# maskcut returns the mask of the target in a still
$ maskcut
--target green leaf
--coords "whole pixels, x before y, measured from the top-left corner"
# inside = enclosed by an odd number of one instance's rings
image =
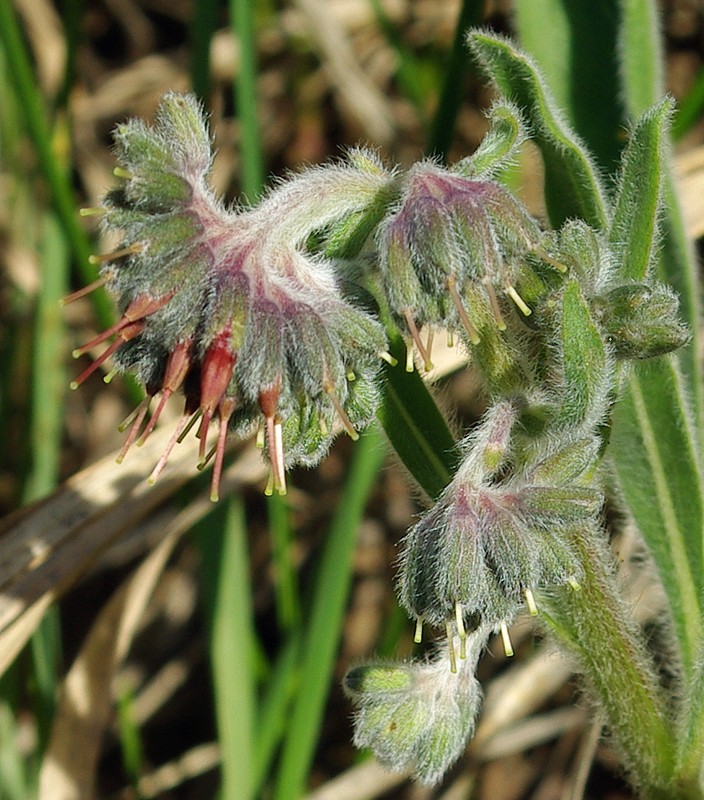
[[[637,524],[654,558],[671,607],[686,674],[691,672],[702,633],[702,614],[700,605],[704,584],[702,543],[704,535],[704,518],[702,504],[703,477],[696,449],[695,433],[680,372],[674,358],[662,358],[637,365],[628,380],[628,391],[614,409],[610,448],[620,486]]]
[[[667,167],[667,133],[673,106],[672,100],[664,100],[641,117],[633,129],[627,148],[624,152],[618,190],[609,237],[609,241],[617,266],[619,279],[624,281],[640,281],[646,278],[657,243],[658,216],[661,205],[661,192],[664,174]]]
[[[545,168],[545,196],[551,223],[558,228],[567,218],[580,217],[597,229],[605,229],[607,225],[606,198],[596,167],[584,144],[569,125],[555,103],[544,79],[532,59],[508,40],[488,33],[474,31],[469,34],[468,40],[471,50],[505,97],[519,106],[524,112],[532,128],[536,143],[541,151]]]
[[[635,118],[661,99],[664,91],[661,40],[658,22],[659,10],[654,0],[620,0],[621,22],[619,29],[618,43],[622,93],[627,112],[631,118]]]
[[[579,555],[584,572],[577,591],[567,587],[561,587],[539,596],[537,600],[549,626],[560,642],[577,657],[577,662],[604,709],[609,728],[621,749],[635,780],[643,790],[642,797],[655,798],[680,797],[670,792],[675,758],[675,740],[668,720],[662,691],[640,629],[614,578],[611,553],[606,548],[601,532],[592,531],[588,526],[576,526],[572,542]]]

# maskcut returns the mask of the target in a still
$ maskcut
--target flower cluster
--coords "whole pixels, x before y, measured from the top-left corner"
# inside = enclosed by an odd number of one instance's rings
[[[279,187],[255,209],[228,209],[215,197],[207,182],[213,153],[201,110],[194,98],[171,93],[162,99],[153,128],[134,120],[117,128],[116,140],[121,186],[108,194],[104,202],[103,229],[123,232],[119,249],[105,257],[101,281],[117,298],[123,315],[115,325],[74,352],[78,356],[113,338],[111,345],[73,382],[78,385],[112,355],[116,371],[132,370],[147,389],[147,397],[127,424],[132,424],[120,459],[135,439],[148,437],[169,397],[180,389],[185,395],[185,412],[151,478],[156,479],[174,445],[197,423],[201,464],[215,456],[211,496],[216,500],[228,430],[243,435],[258,429],[272,465],[270,490],[286,491],[285,469],[292,464],[314,465],[327,450],[338,422],[353,437],[372,420],[378,403],[377,374],[380,355],[384,355],[385,335],[377,320],[342,295],[331,261],[305,251],[304,244],[311,233],[374,206],[394,179],[371,153],[353,150],[346,162],[311,171]],[[208,451],[208,432],[214,418],[220,422],[215,445]],[[161,395],[150,421],[142,428],[153,396]]]
[[[446,628],[449,640],[456,634],[463,641],[471,627],[480,623],[504,631],[525,601],[532,615],[537,613],[535,593],[558,584],[577,585],[582,572],[570,542],[570,529],[576,525],[595,525],[603,501],[599,492],[577,483],[586,466],[585,456],[596,457],[596,442],[580,442],[580,450],[561,446],[535,461],[531,468],[505,478],[500,475],[507,459],[511,431],[519,410],[515,402],[502,401],[494,405],[476,431],[464,442],[465,460],[438,501],[422,517],[406,536],[399,577],[399,601],[418,622]],[[559,474],[556,464],[562,462]]]
[[[286,469],[294,464],[313,465],[323,457],[339,427],[355,438],[377,413],[380,358],[393,363],[376,310],[403,330],[408,345],[407,369],[413,369],[413,346],[430,369],[430,344],[421,340],[421,326],[441,326],[464,337],[484,381],[490,409],[460,445],[461,463],[449,485],[405,536],[397,595],[416,625],[417,642],[425,624],[442,629],[445,638],[431,661],[399,664],[372,662],[349,671],[344,686],[356,706],[355,741],[396,769],[412,769],[423,782],[434,783],[460,754],[474,728],[481,693],[473,672],[488,635],[501,631],[507,654],[512,654],[508,626],[524,606],[535,616],[548,591],[565,584],[576,590],[587,571],[577,544],[583,532],[598,534],[603,497],[597,486],[597,467],[603,453],[606,416],[618,388],[618,359],[641,359],[668,352],[687,341],[673,292],[657,283],[620,281],[618,239],[575,218],[554,232],[544,232],[495,175],[514,156],[525,135],[519,115],[510,103],[498,104],[490,111],[491,131],[475,154],[449,169],[426,160],[403,172],[388,169],[367,150],[351,150],[344,159],[281,181],[255,208],[225,207],[209,187],[212,147],[200,106],[192,97],[170,93],[162,100],[152,126],[133,120],[116,129],[119,187],[106,194],[101,210],[103,230],[121,232],[119,249],[96,260],[103,264],[100,281],[116,296],[122,315],[117,323],[74,352],[78,356],[111,342],[73,384],[77,386],[112,356],[115,371],[132,371],[146,388],[147,397],[124,423],[129,430],[120,458],[151,433],[171,395],[185,395],[184,413],[150,479],[158,477],[175,445],[196,425],[202,465],[214,458],[211,498],[217,499],[228,432],[243,436],[255,432],[272,465],[267,492],[286,491]],[[220,430],[208,445],[214,419]]]

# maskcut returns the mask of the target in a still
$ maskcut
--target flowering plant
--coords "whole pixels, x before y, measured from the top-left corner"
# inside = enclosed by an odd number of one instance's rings
[[[354,438],[374,420],[392,372],[432,367],[432,333],[440,328],[462,347],[482,378],[488,410],[449,455],[453,474],[440,491],[422,478],[412,457],[405,460],[432,502],[407,535],[399,565],[398,594],[421,639],[424,626],[440,630],[440,640],[431,660],[398,664],[376,661],[351,668],[343,685],[356,707],[355,740],[393,768],[412,770],[421,781],[435,783],[460,755],[474,727],[482,696],[473,669],[490,634],[500,632],[507,655],[512,653],[509,626],[523,609],[540,618],[577,659],[606,716],[610,730],[645,797],[701,797],[700,770],[703,762],[701,592],[697,576],[673,578],[662,537],[648,519],[639,519],[667,592],[672,619],[674,671],[683,703],[666,694],[643,637],[629,614],[616,581],[604,523],[605,498],[614,503],[611,458],[626,501],[638,490],[623,470],[623,408],[643,402],[637,362],[660,357],[688,344],[690,333],[680,320],[676,295],[656,275],[667,182],[664,168],[671,103],[665,100],[646,111],[631,128],[616,187],[609,194],[587,149],[561,117],[535,64],[506,40],[474,31],[469,45],[503,95],[489,113],[490,131],[478,151],[451,167],[425,160],[406,170],[388,168],[368,150],[352,150],[342,161],[290,176],[254,208],[226,208],[209,189],[210,140],[199,104],[190,96],[171,94],[163,98],[153,126],[131,121],[116,131],[119,185],[103,201],[103,227],[122,232],[123,242],[104,261],[102,281],[116,296],[123,315],[114,326],[75,352],[79,355],[114,336],[112,344],[75,380],[78,385],[111,355],[117,370],[134,372],[148,394],[131,419],[122,458],[134,439],[148,437],[169,397],[182,389],[186,409],[151,479],[160,473],[172,448],[196,422],[201,465],[214,458],[211,496],[217,500],[227,435],[257,433],[272,469],[267,491],[286,492],[286,469],[294,464],[315,465],[325,454],[338,427]],[[549,223],[539,224],[500,179],[529,138],[540,148],[545,162]],[[676,392],[681,376],[675,359],[668,356],[654,367]],[[687,405],[679,403],[675,428],[694,428]],[[393,354],[399,334],[407,344],[402,365]],[[210,450],[206,441],[214,418],[220,427]],[[390,442],[403,452],[397,429],[389,426]],[[554,176],[571,177],[555,194]],[[157,394],[161,397],[145,426],[149,406]]]

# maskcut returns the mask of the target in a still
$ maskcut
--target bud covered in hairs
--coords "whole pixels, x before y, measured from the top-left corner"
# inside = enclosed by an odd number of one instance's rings
[[[356,707],[354,722],[354,742],[357,747],[370,749],[381,763],[393,770],[410,771],[417,780],[425,784],[435,784],[461,755],[474,731],[481,700],[481,688],[474,675],[478,659],[489,635],[489,630],[480,629],[472,633],[465,644],[464,657],[451,668],[457,642],[440,643],[430,661],[405,663],[369,662],[349,669],[342,685]]]

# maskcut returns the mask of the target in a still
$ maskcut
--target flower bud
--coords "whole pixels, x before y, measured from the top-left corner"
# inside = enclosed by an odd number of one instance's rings
[[[369,747],[381,763],[395,770],[411,770],[417,780],[425,784],[436,784],[461,754],[473,732],[481,700],[481,689],[474,675],[478,658],[488,636],[488,630],[479,630],[472,633],[464,644],[463,658],[457,663],[455,652],[459,645],[458,639],[441,645],[432,661],[425,663],[394,664],[381,662],[372,662],[352,668],[344,678],[344,689],[356,706],[354,743],[357,747]]]
[[[690,338],[689,332],[678,316],[678,299],[673,290],[662,284],[647,285],[641,284],[626,284],[592,299],[592,308],[606,335],[616,358],[645,359],[671,352],[686,344]]]

